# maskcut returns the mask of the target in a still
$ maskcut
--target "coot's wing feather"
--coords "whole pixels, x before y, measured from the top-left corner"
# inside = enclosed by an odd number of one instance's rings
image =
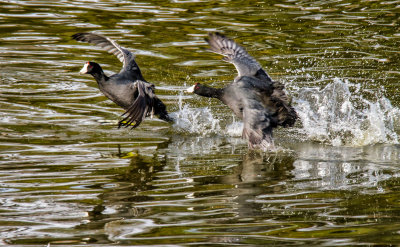
[[[284,127],[293,126],[298,116],[295,110],[291,105],[290,99],[284,91],[284,85],[278,82],[274,82],[273,84],[273,88],[274,88],[273,92],[271,95],[271,99],[275,104],[277,108],[277,119],[278,123],[277,124]]]
[[[284,85],[278,82],[266,82],[253,77],[248,77],[246,76],[241,78],[241,80],[236,82],[236,85],[246,91],[241,93],[247,96],[254,95],[254,96],[258,95],[257,98],[260,104],[271,113],[270,115],[274,115],[274,120],[276,124],[284,127],[293,126],[295,122],[298,117],[296,111],[291,105],[290,99],[287,95],[284,90]]]
[[[149,115],[153,115],[154,111],[154,99],[158,97],[156,97],[154,91],[154,85],[143,81],[138,80],[134,83],[134,87],[136,87],[138,93],[137,97],[134,102],[122,116],[126,117],[120,121],[118,126],[130,127],[135,128],[140,125],[144,118]]]
[[[263,70],[260,64],[251,56],[247,52],[244,48],[236,43],[231,39],[221,34],[217,33],[209,33],[209,38],[206,40],[210,46],[211,51],[224,56],[223,60],[232,63],[236,68],[240,77],[243,76],[255,76],[259,73],[266,77],[267,80],[271,80],[267,73]]]
[[[102,48],[108,52],[116,56],[123,64],[123,68],[121,72],[125,72],[128,76],[129,79],[136,80],[144,80],[142,76],[139,68],[135,61],[135,57],[133,53],[117,44],[116,42],[111,39],[98,34],[90,33],[77,33],[73,35],[72,34],[72,38],[78,41],[86,42],[94,44]]]

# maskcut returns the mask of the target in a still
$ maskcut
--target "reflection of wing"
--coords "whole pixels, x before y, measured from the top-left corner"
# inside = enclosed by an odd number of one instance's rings
[[[266,150],[274,146],[272,135],[273,124],[271,121],[271,117],[268,113],[259,102],[255,101],[251,101],[243,110],[243,117],[244,125],[242,135],[242,137],[248,140],[248,144],[249,148],[261,148]]]
[[[134,84],[134,87],[137,89],[138,95],[134,102],[122,116],[126,117],[120,121],[118,127],[124,126],[127,127],[132,126],[132,128],[136,128],[143,121],[146,116],[154,114],[154,100],[156,97],[154,93],[154,85],[146,82],[137,80]]]
[[[262,68],[260,64],[251,56],[247,52],[244,48],[237,44],[232,40],[218,33],[209,33],[209,38],[205,40],[210,44],[211,51],[220,54],[224,56],[223,60],[232,63],[236,68],[238,72],[239,76],[256,76],[257,73],[261,73],[266,76],[268,80],[271,80],[267,74]]]
[[[77,33],[72,36],[75,40],[94,44],[104,49],[108,52],[115,55],[123,64],[123,69],[121,72],[129,73],[129,79],[136,80],[144,80],[142,76],[139,68],[135,61],[133,53],[126,49],[120,46],[114,41],[109,38],[97,34],[91,33]]]

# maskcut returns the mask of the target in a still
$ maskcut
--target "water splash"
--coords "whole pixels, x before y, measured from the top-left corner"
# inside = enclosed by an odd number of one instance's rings
[[[392,105],[386,97],[382,96],[375,96],[375,99],[366,99],[360,84],[352,84],[347,80],[343,80],[336,78],[323,89],[313,88],[303,88],[299,90],[298,96],[294,100],[298,114],[302,122],[304,131],[308,139],[328,143],[335,146],[347,145],[348,146],[361,146],[382,143],[398,143],[398,135],[395,131],[395,124],[400,116],[400,110]]]
[[[220,120],[214,117],[210,109],[206,107],[202,108],[192,108],[185,104],[178,112],[171,113],[171,115],[175,120],[173,128],[177,130],[182,130],[190,133],[194,133],[203,135],[207,135],[213,133],[218,133],[221,129],[219,124]]]
[[[181,92],[178,97],[179,111],[170,114],[175,120],[173,127],[175,130],[187,132],[193,134],[200,134],[204,136],[213,134],[234,137],[241,137],[243,128],[243,121],[237,121],[236,117],[232,114],[232,122],[224,127],[220,127],[225,125],[225,121],[214,116],[212,112],[208,107],[198,108],[192,108],[188,105],[183,103],[183,92]]]
[[[200,134],[204,136],[205,135],[213,134],[217,133],[221,131],[220,123],[219,119],[214,117],[211,111],[208,107],[200,108],[192,108],[187,105],[183,105],[182,101],[183,95],[182,97],[183,91],[181,91],[178,99],[179,107],[179,111],[170,114],[175,120],[173,127],[174,129],[180,131],[178,130],[184,131],[190,133]]]
[[[240,136],[242,135],[243,127],[243,122],[241,121],[236,121],[238,120],[234,117],[232,117],[232,123],[226,126],[225,131],[226,134],[230,136]]]

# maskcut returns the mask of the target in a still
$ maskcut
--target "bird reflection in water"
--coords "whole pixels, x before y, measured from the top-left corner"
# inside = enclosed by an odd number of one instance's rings
[[[119,149],[118,156],[131,159],[128,167],[121,167],[111,168],[107,170],[95,171],[95,173],[101,173],[105,175],[113,175],[114,181],[106,184],[98,185],[104,188],[109,188],[106,191],[98,196],[101,201],[101,203],[97,205],[89,212],[89,221],[96,224],[104,224],[117,218],[128,217],[126,218],[137,217],[144,214],[149,210],[143,207],[134,207],[132,204],[136,202],[142,202],[151,200],[151,198],[140,193],[143,191],[149,191],[155,188],[150,184],[154,178],[156,173],[160,172],[163,168],[165,164],[165,160],[159,159],[156,154],[149,156],[141,155],[136,152],[122,153],[120,147]]]

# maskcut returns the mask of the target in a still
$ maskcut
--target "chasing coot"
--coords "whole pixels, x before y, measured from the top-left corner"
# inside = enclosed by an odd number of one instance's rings
[[[206,40],[210,46],[212,52],[223,55],[223,60],[233,64],[236,68],[238,72],[238,76],[224,88],[214,88],[197,83],[186,90],[201,96],[215,98],[219,99],[231,109],[237,117],[241,118],[244,124],[242,133],[242,137],[248,140],[248,144],[249,148],[260,148],[265,150],[273,146],[272,129],[278,126],[288,127],[293,126],[297,118],[297,114],[284,91],[284,85],[278,82],[273,81],[268,74],[264,71],[259,63],[251,56],[247,52],[244,48],[237,44],[231,39],[219,33],[209,33],[209,37]]]

